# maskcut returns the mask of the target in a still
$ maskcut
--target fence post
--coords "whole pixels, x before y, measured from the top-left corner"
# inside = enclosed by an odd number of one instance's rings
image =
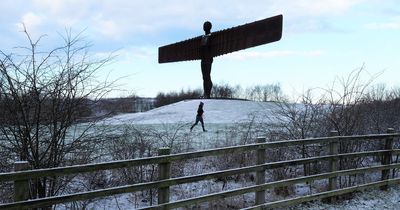
[[[169,179],[170,178],[171,164],[169,160],[165,160],[167,161],[158,164],[159,174],[159,180]],[[158,188],[158,204],[168,203],[169,202],[169,198],[170,192],[169,187],[161,187],[163,188]],[[170,148],[165,147],[163,148],[159,148],[158,153],[159,156],[168,155],[170,154]]]
[[[255,198],[255,204],[257,205],[265,203],[265,190],[260,190],[262,191],[256,191]],[[264,184],[265,182],[265,170],[259,170],[261,171],[256,171],[256,185]],[[265,162],[265,158],[266,150],[264,149],[257,149],[257,164],[264,164]],[[266,138],[264,137],[260,137],[258,138],[257,139],[257,143],[264,143],[266,142]]]
[[[28,179],[18,180],[14,181],[14,201],[22,201],[29,200],[29,179],[27,178]],[[29,163],[26,161],[18,161],[14,163],[14,171],[21,171],[28,170],[29,168]]]
[[[384,154],[381,160],[381,164],[384,165],[386,165],[391,164],[392,154],[391,149],[392,151],[393,143],[393,137],[387,137],[385,140],[384,150],[391,150]],[[383,169],[381,173],[381,180],[387,180],[389,179],[390,169]],[[387,131],[388,134],[394,133],[394,129],[392,128],[388,128]],[[386,190],[388,189],[388,185],[384,185],[379,188],[382,190]]]
[[[339,146],[337,137],[331,140],[329,144],[330,155],[337,155],[338,153],[338,146]],[[334,157],[334,158],[330,160],[330,166],[329,164],[330,172],[334,172],[337,171],[338,165],[338,161],[337,157]],[[337,177],[331,177],[333,178],[329,178],[329,184],[328,189],[329,191],[337,189]],[[333,130],[333,131],[330,132],[330,136],[333,137],[338,136],[338,131]],[[336,201],[336,197],[331,197],[328,201],[332,203]]]

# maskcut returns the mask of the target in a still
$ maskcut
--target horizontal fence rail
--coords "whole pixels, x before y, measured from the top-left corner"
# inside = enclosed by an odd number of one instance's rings
[[[289,206],[298,204],[318,199],[328,198],[329,197],[341,195],[353,192],[360,191],[373,188],[375,187],[379,187],[387,185],[398,184],[400,183],[400,178],[396,178],[394,179],[380,181],[349,187],[335,190],[312,194],[312,195],[301,196],[301,197],[290,199],[277,201],[246,208],[242,209],[243,210],[254,210],[273,209],[273,208]]]
[[[200,151],[183,153],[152,157],[113,161],[102,163],[96,163],[90,164],[69,166],[56,168],[42,169],[38,169],[26,171],[6,173],[0,173],[0,182],[22,180],[28,177],[32,179],[48,176],[54,176],[65,175],[105,170],[117,169],[136,166],[161,163],[167,161],[174,161],[185,160],[204,157],[222,155],[232,153],[238,153],[257,150],[258,149],[266,149],[290,146],[301,145],[314,144],[323,142],[326,143],[333,140],[343,141],[344,140],[367,140],[380,139],[390,137],[399,137],[400,133],[395,133],[391,134],[360,135],[356,136],[346,136],[330,137],[314,138],[294,140],[284,141],[280,141],[242,145]]]
[[[239,189],[229,190],[222,192],[210,194],[194,198],[187,199],[160,205],[149,207],[139,208],[142,209],[156,209],[160,207],[173,208],[177,208],[185,206],[191,204],[191,205],[203,202],[221,199],[254,192],[258,190],[263,190],[270,189],[276,187],[280,187],[289,185],[294,184],[301,183],[312,180],[324,179],[341,175],[350,175],[357,174],[369,171],[376,171],[386,169],[400,168],[400,164],[395,164],[397,165],[387,166],[383,167],[383,166],[371,168],[364,168],[338,171],[335,173],[327,173],[315,175],[312,175],[308,177],[302,177],[272,182],[267,183],[260,185],[241,188]]]
[[[285,141],[265,142],[265,138],[259,138],[258,143],[228,147],[176,154],[166,154],[161,156],[90,164],[47,169],[41,169],[11,172],[9,173],[0,173],[0,182],[12,181],[17,182],[24,181],[41,177],[65,175],[115,169],[152,164],[161,164],[170,163],[174,161],[186,160],[190,159],[251,151],[261,151],[256,154],[263,154],[262,150],[294,146],[316,144],[328,144],[332,142],[338,142],[352,140],[373,140],[392,139],[400,136],[400,133],[389,133],[387,134],[382,134],[351,136],[336,136]],[[388,149],[329,155],[265,163],[260,162],[256,165],[201,174],[189,176],[173,178],[167,178],[157,181],[136,184],[78,193],[24,201],[17,201],[13,203],[5,204],[0,204],[0,209],[13,209],[32,208],[88,199],[125,193],[129,193],[149,189],[163,189],[169,191],[170,186],[224,177],[239,174],[264,171],[263,173],[257,173],[262,177],[266,170],[289,166],[296,166],[302,164],[325,161],[330,161],[345,158],[350,158],[374,156],[396,155],[400,154],[400,149],[392,149],[391,147]],[[313,180],[334,178],[340,176],[376,171],[386,171],[391,169],[400,168],[400,164],[391,164],[390,162],[383,165],[337,171],[301,177],[266,183],[260,182],[253,186],[210,194],[193,198],[171,202],[161,203],[157,205],[143,208],[143,209],[176,208],[188,205],[193,205],[199,203],[254,192],[261,192],[259,195],[266,189],[311,181]],[[293,199],[289,201],[281,201],[257,204],[249,209],[273,208],[279,206],[290,205],[312,200],[329,197],[358,190],[378,186],[383,186],[389,183],[398,183],[398,179],[390,179],[386,178],[384,181],[361,185],[354,187],[339,189],[299,198]]]

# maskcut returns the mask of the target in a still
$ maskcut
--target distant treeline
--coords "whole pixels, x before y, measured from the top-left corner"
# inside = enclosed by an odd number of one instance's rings
[[[279,101],[284,98],[280,84],[275,84],[257,85],[249,87],[245,89],[238,85],[234,86],[227,84],[214,84],[211,94],[211,98],[218,99],[237,99],[241,100],[264,101]],[[179,92],[172,92],[166,93],[162,92],[158,93],[155,99],[155,107],[159,107],[177,102],[184,100],[201,98],[203,94],[203,89],[195,89],[193,90],[189,89],[187,90],[182,90]]]
[[[144,112],[150,110],[154,108],[154,98],[146,98],[135,96],[129,96],[131,97],[112,98],[102,99],[98,101],[92,105],[92,110],[96,112],[97,114],[104,113],[114,115],[114,114],[125,113],[129,113]]]

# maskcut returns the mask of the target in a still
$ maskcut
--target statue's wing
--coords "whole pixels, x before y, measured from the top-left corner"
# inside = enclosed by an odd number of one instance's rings
[[[268,43],[280,40],[282,35],[282,15],[278,15],[251,23],[211,33],[210,43],[211,53],[213,57],[218,56],[240,50]],[[159,57],[158,59],[159,63],[194,60],[201,59],[201,36],[199,36],[194,38],[168,45],[159,48]]]
[[[201,53],[200,55],[201,45],[201,36],[199,36],[194,38],[183,41],[168,45],[160,47],[159,48],[159,55],[158,62],[161,63],[171,62],[182,61],[195,60],[200,59]]]
[[[280,40],[282,35],[282,28],[283,16],[281,15],[276,16],[257,21],[239,26],[223,30],[212,33],[211,48],[211,52],[214,57],[233,52],[248,48],[253,47]]]

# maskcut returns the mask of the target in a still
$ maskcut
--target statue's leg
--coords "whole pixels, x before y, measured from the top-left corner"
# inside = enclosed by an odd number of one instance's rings
[[[212,88],[213,84],[211,78],[210,74],[207,80],[207,85],[206,89],[207,87],[206,92],[207,98],[210,98]],[[211,62],[210,64],[210,71],[211,69]]]
[[[207,81],[206,83],[207,79],[206,74],[207,74],[205,70],[206,67],[205,66],[207,65],[202,62],[201,67],[202,72],[203,84],[203,95],[206,96],[207,88]]]
[[[210,61],[203,61],[202,59],[201,65],[203,80],[203,85],[204,95],[206,98],[210,98],[212,86],[213,85],[211,79],[211,72],[212,60]]]

